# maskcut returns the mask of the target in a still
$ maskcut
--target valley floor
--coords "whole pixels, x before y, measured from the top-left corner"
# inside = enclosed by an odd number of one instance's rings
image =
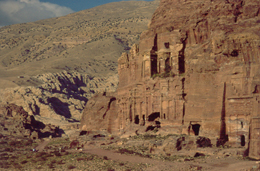
[[[128,138],[122,138],[99,134],[93,135],[83,135],[76,138],[58,138],[39,140],[32,140],[24,138],[16,138],[9,136],[2,136],[0,142],[0,170],[80,170],[121,171],[130,171],[134,170],[139,171],[143,170],[150,171],[163,171],[200,170],[223,171],[227,170],[238,171],[255,171],[260,169],[259,161],[254,161],[240,155],[241,148],[220,148],[216,147],[208,148],[201,148],[186,150],[175,151],[168,155],[164,155],[155,149],[160,147],[151,146],[151,144],[155,144],[161,141],[168,141],[172,136],[165,137],[145,136],[136,136]]]

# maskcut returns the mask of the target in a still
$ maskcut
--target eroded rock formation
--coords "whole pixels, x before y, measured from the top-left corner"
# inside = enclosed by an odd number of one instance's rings
[[[259,131],[260,127],[260,88],[260,60],[260,36],[259,32],[260,22],[260,1],[254,0],[161,0],[160,5],[154,14],[148,30],[142,33],[139,45],[134,45],[128,54],[124,53],[118,61],[119,85],[117,91],[117,114],[119,118],[118,130],[123,129],[132,124],[148,127],[167,127],[171,133],[205,136],[211,138],[216,145],[227,143],[232,146],[244,146],[249,148],[249,156],[260,159],[259,147],[260,143]]]
[[[55,120],[60,121],[68,121],[66,120],[76,121],[80,120],[81,114],[88,99],[92,97],[94,93],[97,93],[107,91],[115,91],[118,83],[118,79],[116,75],[104,78],[98,77],[92,77],[86,74],[81,74],[77,72],[72,72],[62,71],[64,72],[43,74],[28,78],[21,78],[21,82],[30,82],[36,86],[23,86],[15,88],[5,89],[0,89],[0,102],[3,104],[8,104],[13,103],[19,106],[23,106],[24,110],[31,115],[36,115],[45,118],[51,118],[49,123],[55,124],[51,121]]]
[[[0,125],[1,135],[9,135],[16,136],[25,137],[33,139],[42,138],[51,136],[54,137],[61,136],[62,131],[57,127],[53,125],[48,124],[46,125],[43,123],[36,120],[35,120],[34,116],[30,115],[21,107],[14,104],[10,104],[6,105],[0,105]]]

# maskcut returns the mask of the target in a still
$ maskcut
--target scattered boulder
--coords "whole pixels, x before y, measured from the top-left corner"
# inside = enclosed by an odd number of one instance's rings
[[[197,147],[212,147],[211,140],[209,138],[203,137],[198,137],[196,141]]]
[[[199,157],[203,156],[204,158],[205,154],[198,152],[196,152],[194,156],[195,157]]]
[[[111,94],[105,93],[99,93],[101,94],[97,94],[88,101],[86,106],[83,112],[81,121],[80,128],[83,131],[97,131],[104,130],[111,133],[113,132],[117,132],[118,130],[118,118],[116,110],[116,100],[115,96],[113,96],[112,92]]]
[[[79,147],[79,141],[77,140],[73,140],[70,144],[70,149],[77,148]]]

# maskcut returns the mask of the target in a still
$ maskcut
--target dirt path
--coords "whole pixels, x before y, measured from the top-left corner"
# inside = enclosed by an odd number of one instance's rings
[[[129,162],[138,164],[139,163],[145,163],[153,165],[153,166],[147,169],[147,171],[174,170],[174,171],[185,170],[199,170],[201,166],[202,170],[218,171],[225,171],[229,170],[236,171],[245,171],[250,169],[254,166],[258,166],[257,165],[255,161],[242,161],[235,158],[226,158],[218,159],[211,157],[205,161],[201,162],[197,161],[198,160],[192,161],[182,161],[184,162],[172,161],[174,162],[158,160],[136,156],[121,154],[114,151],[112,151],[96,148],[92,147],[94,148],[88,148],[83,150],[83,153],[84,152],[100,156],[105,156],[110,160],[115,160],[123,162]]]
[[[101,157],[105,156],[110,160],[140,164],[140,163],[153,165],[145,170],[148,171],[167,171],[171,170],[175,171],[198,170],[222,171],[232,170],[233,171],[247,171],[259,165],[254,161],[249,161],[239,160],[235,157],[223,158],[215,158],[215,156],[211,156],[204,160],[200,159],[192,161],[167,161],[159,160],[148,158],[137,156],[122,154],[118,153],[115,151],[101,149],[94,146],[90,146],[83,149],[82,152],[100,156]],[[36,148],[37,151],[41,152],[52,140],[47,140],[40,143]],[[80,152],[79,150],[67,150],[70,152],[75,153]]]
[[[35,151],[42,152],[45,147],[51,142],[51,140],[48,140],[44,141],[38,144],[38,145],[35,149],[37,150]]]
[[[211,171],[218,171],[223,170],[223,171],[227,170],[234,171],[246,171],[246,170],[248,171],[254,167],[258,166],[258,164],[254,161],[241,161],[235,160],[231,158],[232,159],[225,159],[217,163],[213,164],[212,163],[206,164],[212,167]]]

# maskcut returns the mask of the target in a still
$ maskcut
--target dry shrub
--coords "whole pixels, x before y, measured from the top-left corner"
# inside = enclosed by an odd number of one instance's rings
[[[0,160],[8,160],[10,158],[7,156],[0,156]]]
[[[115,169],[110,168],[106,171],[115,171]]]
[[[14,168],[17,169],[22,169],[23,168],[20,164],[16,163],[13,163]]]
[[[53,163],[49,164],[48,165],[50,169],[54,169],[55,167]]]
[[[51,164],[54,164],[58,162],[56,161],[55,159],[51,161]]]
[[[62,156],[61,153],[60,153],[57,151],[55,151],[54,154],[56,156]]]
[[[24,160],[21,162],[21,164],[25,164],[29,161],[25,160]]]
[[[91,155],[91,156],[86,157],[86,160],[89,161],[93,160],[94,158],[95,157]]]
[[[69,164],[68,169],[72,170],[70,169],[75,169],[76,167],[72,165],[70,165]]]
[[[126,164],[122,162],[121,163],[120,161],[119,166],[124,166]]]
[[[80,157],[75,160],[80,161],[86,160],[86,158]]]
[[[36,154],[36,157],[41,157],[47,154],[46,152],[40,152]]]
[[[59,160],[61,161],[57,161],[56,163],[61,165],[62,164],[66,164],[62,161],[64,160]]]
[[[0,168],[8,169],[10,166],[11,165],[7,162],[0,162]]]

